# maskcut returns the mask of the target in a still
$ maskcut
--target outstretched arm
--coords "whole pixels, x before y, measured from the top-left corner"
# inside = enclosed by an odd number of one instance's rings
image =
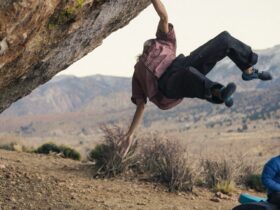
[[[160,26],[158,26],[161,31],[167,33],[169,32],[168,21],[168,15],[165,7],[161,1],[159,0],[151,0],[152,3],[156,11],[160,18],[159,25]]]
[[[128,136],[132,136],[133,135],[135,130],[138,126],[140,123],[144,112],[145,104],[144,102],[140,102],[142,103],[138,104],[136,110],[130,127],[127,133]]]
[[[132,122],[128,131],[123,142],[121,144],[121,148],[122,148],[121,152],[121,156],[124,157],[125,157],[129,150],[132,143],[132,138],[135,131],[135,130],[141,122],[143,116],[145,105],[145,104],[146,103],[142,102],[138,104],[133,118]]]

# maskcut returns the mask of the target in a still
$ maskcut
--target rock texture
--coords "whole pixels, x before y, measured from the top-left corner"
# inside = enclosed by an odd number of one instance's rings
[[[0,113],[12,104],[11,103],[28,94],[38,86],[50,80],[53,76],[84,56],[98,46],[102,44],[102,40],[116,30],[126,25],[145,8],[149,5],[150,0],[47,0],[43,1],[33,0],[1,0],[0,3],[0,107]]]

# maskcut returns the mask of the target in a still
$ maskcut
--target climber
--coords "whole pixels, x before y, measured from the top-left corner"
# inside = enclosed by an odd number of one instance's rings
[[[155,39],[150,39],[144,43],[143,51],[136,64],[132,80],[132,95],[131,100],[137,107],[130,127],[124,139],[121,143],[121,155],[126,156],[132,142],[132,136],[142,117],[147,98],[161,109],[165,110],[173,107],[179,104],[183,98],[200,98],[216,104],[224,104],[228,107],[233,106],[233,100],[232,96],[236,89],[235,83],[230,83],[226,86],[208,79],[205,75],[209,73],[218,61],[228,56],[237,66],[242,72],[242,79],[247,81],[255,79],[266,80],[271,80],[272,76],[267,72],[259,72],[254,66],[257,62],[258,57],[256,53],[252,52],[251,48],[245,44],[231,36],[228,32],[223,32],[186,56],[182,54],[176,57],[176,39],[173,25],[168,22],[168,15],[164,6],[160,0],[151,0],[153,6],[160,18]]]
[[[268,202],[275,204],[280,208],[280,155],[271,159],[265,164],[262,174],[262,182],[263,184],[266,188],[268,192]]]

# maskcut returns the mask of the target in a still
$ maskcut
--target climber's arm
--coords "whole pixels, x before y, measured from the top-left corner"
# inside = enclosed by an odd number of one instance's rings
[[[156,11],[160,18],[159,25],[160,26],[158,26],[161,31],[167,33],[169,32],[168,21],[168,15],[165,7],[161,1],[159,0],[151,0],[152,3]]]
[[[122,147],[121,153],[122,157],[125,157],[129,150],[133,140],[133,136],[136,129],[138,127],[142,120],[144,112],[145,106],[145,102],[143,101],[138,104],[132,121],[129,129],[126,135],[125,134],[125,138],[121,143],[121,149]]]
[[[145,102],[140,102],[142,103],[138,104],[136,110],[130,127],[127,133],[128,136],[132,136],[133,135],[135,130],[141,122],[143,115],[145,107]]]

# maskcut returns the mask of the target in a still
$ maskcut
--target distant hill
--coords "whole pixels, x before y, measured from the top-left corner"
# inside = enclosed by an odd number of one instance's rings
[[[130,79],[118,77],[96,75],[94,76],[80,78],[73,76],[59,76],[55,77],[49,82],[34,90],[31,94],[15,103],[8,109],[2,113],[2,116],[17,116],[34,115],[58,113],[63,113],[80,111],[98,97],[106,97],[110,98],[109,95],[113,93],[126,92],[130,92],[131,88]]]

